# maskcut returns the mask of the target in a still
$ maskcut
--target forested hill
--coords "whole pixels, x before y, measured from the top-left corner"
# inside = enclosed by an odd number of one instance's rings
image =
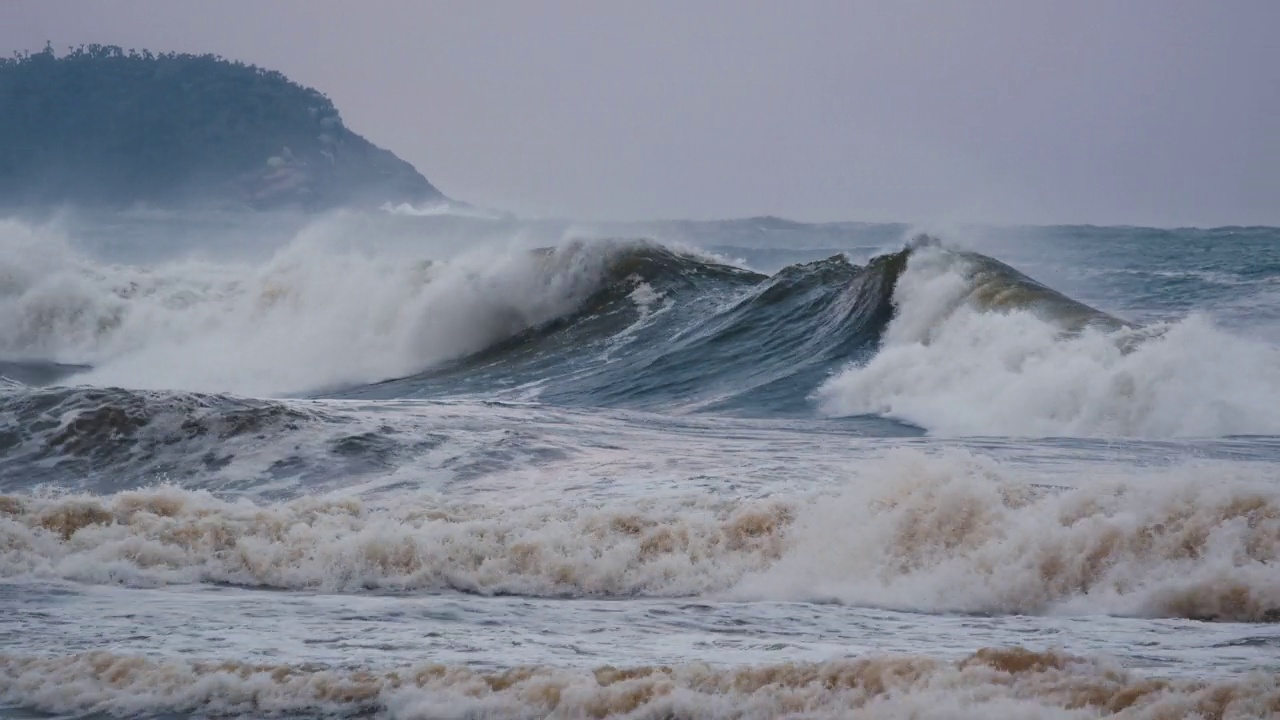
[[[0,60],[0,206],[62,203],[179,205],[192,203],[260,208],[294,206],[315,209],[354,204],[417,202],[445,199],[413,166],[345,127],[334,104],[319,91],[296,84],[280,73],[211,55],[161,54],[91,44],[58,56],[51,48]]]

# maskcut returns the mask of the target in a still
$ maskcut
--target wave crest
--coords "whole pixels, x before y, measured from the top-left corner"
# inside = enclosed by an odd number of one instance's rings
[[[904,420],[941,435],[1068,436],[1218,436],[1236,434],[1280,434],[1280,367],[1274,348],[1220,331],[1206,318],[1194,316],[1167,326],[1139,329],[1026,280],[988,258],[933,248],[914,252],[894,292],[895,313],[878,352],[866,364],[849,367],[823,385],[817,394],[822,410],[831,415],[880,414]]]
[[[643,241],[569,241],[539,250],[478,251],[446,261],[333,249],[301,237],[259,267],[186,263],[147,268],[96,264],[55,239],[9,222],[0,231],[0,374],[25,382],[75,380],[93,384],[276,396],[300,394],[371,398],[466,396],[541,400],[559,404],[764,415],[812,414],[814,398],[825,415],[881,415],[942,435],[1172,437],[1280,433],[1280,367],[1274,347],[1224,332],[1203,316],[1143,329],[1054,291],[996,260],[921,237],[860,267],[842,256],[790,266],[769,277],[697,253]],[[70,364],[30,366],[31,358]]]
[[[290,394],[409,375],[440,362],[470,354],[527,329],[572,313],[607,281],[610,264],[629,251],[627,243],[567,243],[541,254],[510,248],[480,250],[443,262],[341,249],[303,235],[259,266],[181,262],[151,268],[101,264],[73,250],[65,239],[10,222],[0,225],[0,346],[0,357],[93,365],[75,378],[88,384],[264,395]]]

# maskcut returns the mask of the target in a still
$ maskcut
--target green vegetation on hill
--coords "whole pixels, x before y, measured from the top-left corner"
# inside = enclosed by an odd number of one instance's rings
[[[346,128],[332,102],[324,94],[293,82],[280,73],[211,55],[161,54],[91,44],[74,49],[59,58],[51,48],[0,60],[0,205],[59,203],[124,204],[202,203],[259,207],[295,205],[314,209],[339,205],[443,199],[442,195],[408,163]]]

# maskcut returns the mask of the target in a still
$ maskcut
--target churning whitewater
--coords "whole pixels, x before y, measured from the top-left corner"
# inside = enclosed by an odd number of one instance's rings
[[[760,415],[811,407],[828,416],[883,416],[939,435],[1208,436],[1280,433],[1280,369],[1273,346],[1223,331],[1200,313],[1139,326],[1067,297],[984,255],[947,248],[928,236],[857,266],[844,253],[761,275],[713,254],[641,240],[569,241],[550,248],[481,250],[442,261],[327,248],[304,237],[278,250],[261,266],[186,261],[155,267],[101,264],[74,252],[61,240],[12,223],[3,228],[6,260],[0,317],[8,329],[1,346],[12,385],[28,372],[70,384],[259,396],[551,398],[574,406],[701,409]]]
[[[692,496],[566,507],[552,504],[519,507],[397,500],[394,506],[308,497],[277,503],[219,500],[205,492],[166,487],[100,496],[0,497],[9,549],[0,572],[13,576],[144,587],[191,583],[344,592],[370,589],[517,595],[533,597],[721,597],[843,602],[907,610],[1025,614],[1074,612],[1249,621],[1280,621],[1280,494],[1261,477],[1210,478],[1190,467],[1162,473],[1162,477],[1060,490],[1040,488],[1004,468],[966,455],[926,456],[897,451],[853,474],[858,481],[815,497],[724,501]]]
[[[1269,228],[1161,231],[1138,228],[916,228],[859,224],[807,225],[767,218],[720,222],[575,225],[401,209],[318,219],[143,214],[0,223],[0,715],[513,717],[808,717],[1261,718],[1280,713],[1280,231]]]

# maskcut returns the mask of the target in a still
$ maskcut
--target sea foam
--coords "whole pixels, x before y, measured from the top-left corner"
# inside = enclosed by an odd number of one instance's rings
[[[0,356],[95,365],[76,380],[89,384],[262,395],[279,395],[405,376],[447,360],[475,352],[523,330],[573,311],[604,279],[605,264],[617,245],[566,243],[547,254],[532,253],[519,245],[486,245],[441,262],[402,253],[382,254],[330,241],[320,230],[308,230],[260,264],[177,261],[149,267],[101,263],[81,253],[58,233],[12,221],[0,221],[0,328]]]
[[[162,487],[103,496],[18,494],[0,497],[0,575],[140,586],[205,582],[295,590],[436,592],[441,590],[550,597],[704,596],[712,598],[834,601],[904,610],[1029,614],[1107,614],[1271,622],[1280,619],[1280,490],[1254,471],[1225,463],[1196,463],[1143,475],[1080,479],[1078,487],[1045,487],[1032,472],[961,452],[932,455],[904,450],[861,463],[840,491],[762,499],[680,496],[593,503],[567,501],[518,506],[452,504],[410,493],[379,502],[311,497],[282,502],[219,499],[207,493]]]
[[[1234,720],[1267,717],[1280,711],[1280,678],[1263,674],[1227,680],[1172,680],[1144,678],[1107,660],[1016,648],[984,648],[956,661],[913,655],[880,655],[823,662],[732,667],[698,664],[669,667],[601,667],[589,670],[540,666],[492,670],[429,664],[384,670],[311,667],[144,657],[101,652],[49,657],[0,655],[0,697],[6,702],[54,713],[267,715],[306,713],[347,716],[385,712],[396,718],[482,717],[491,718],[549,717],[720,718],[866,718],[975,719],[1014,717],[1042,720],[1081,720],[1119,713],[1136,720],[1197,716]]]
[[[1174,437],[1280,433],[1280,354],[1271,346],[1220,330],[1209,318],[1199,315],[1148,329],[1092,325],[1066,329],[1059,319],[1028,306],[1001,306],[999,293],[975,297],[972,261],[941,247],[916,249],[894,291],[895,316],[885,332],[879,352],[865,364],[849,367],[823,385],[816,394],[822,410],[831,415],[882,414],[916,424],[937,435]]]

